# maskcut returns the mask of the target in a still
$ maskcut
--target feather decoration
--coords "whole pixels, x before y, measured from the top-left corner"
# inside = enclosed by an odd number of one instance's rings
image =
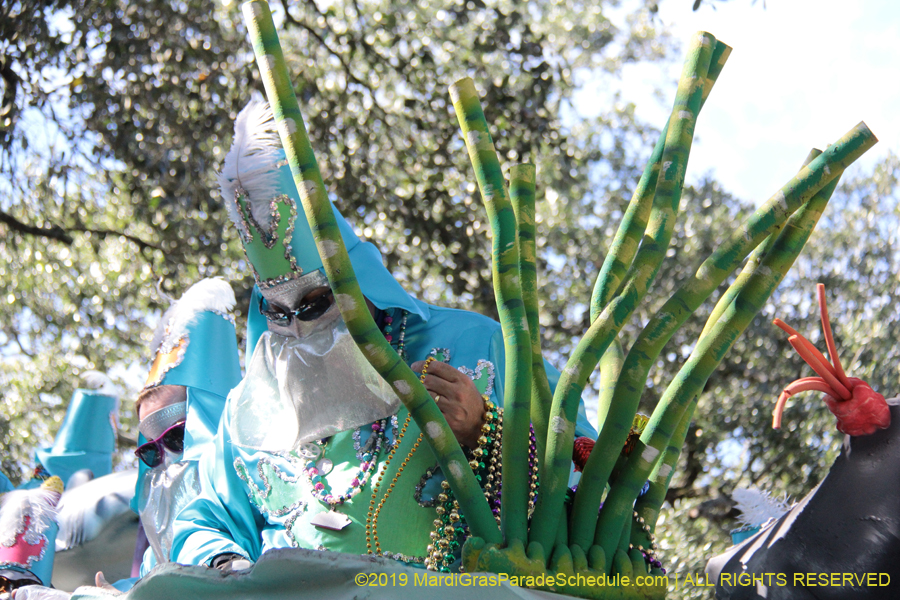
[[[57,505],[62,493],[62,481],[57,477],[52,477],[39,488],[16,490],[5,493],[0,500],[0,546],[11,547],[16,543],[16,539],[21,533],[25,542],[32,545],[40,543],[42,535],[57,521]]]
[[[759,527],[771,518],[779,518],[790,510],[787,496],[780,499],[772,497],[769,493],[754,489],[736,488],[732,494],[732,498],[736,504],[736,508],[743,513],[737,518],[740,522],[751,527]]]
[[[272,217],[271,201],[279,194],[278,181],[278,164],[284,156],[273,112],[269,104],[261,100],[253,100],[239,113],[235,122],[235,133],[231,148],[227,154],[218,180],[220,191],[229,216],[245,238],[249,236],[246,223],[235,201],[235,191],[240,188],[247,194],[253,219],[265,230],[269,227]]]
[[[95,390],[99,394],[118,397],[121,391],[105,373],[98,371],[91,370],[82,374],[82,379],[87,389]]]
[[[202,279],[189,288],[180,299],[167,309],[157,326],[151,346],[153,352],[168,351],[186,335],[188,327],[193,324],[201,313],[207,311],[213,312],[231,320],[230,312],[234,307],[236,302],[234,293],[229,283],[219,277]]]

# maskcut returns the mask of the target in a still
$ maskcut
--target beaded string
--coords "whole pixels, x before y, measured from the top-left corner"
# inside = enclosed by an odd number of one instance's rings
[[[377,534],[377,518],[388,497],[393,490],[401,473],[417,449],[423,438],[421,433],[395,475],[387,490],[376,508],[376,504],[379,489],[390,464],[411,421],[411,414],[408,413],[398,436],[395,440],[385,461],[384,466],[374,486],[366,521],[366,538],[367,554],[382,554]],[[430,355],[424,363],[420,380],[423,384],[429,366],[436,358]]]
[[[641,553],[648,564],[651,568],[660,568],[665,575],[666,571],[662,566],[662,564],[658,559],[656,552],[658,548],[650,526],[646,524],[645,519],[639,515],[638,511],[633,511],[633,518],[642,529],[650,543],[649,547],[645,548],[641,545],[636,547]],[[635,548],[634,544],[629,544],[629,551]]]
[[[359,435],[361,427],[352,434],[361,464],[349,487],[344,493],[335,496],[326,486],[325,475],[321,474],[316,463],[316,458],[311,459],[306,465],[303,471],[309,481],[313,496],[321,502],[328,505],[333,510],[357,495],[364,489],[378,465],[378,457],[381,452],[386,435],[387,428],[391,417],[374,422],[371,426],[372,431],[371,436],[375,436],[373,450],[363,452],[359,455]],[[396,350],[403,359],[405,352],[405,339],[408,311],[403,309]],[[394,318],[388,315],[384,318],[384,324],[383,332],[386,340],[393,346]],[[324,442],[320,440],[318,444],[324,447]]]
[[[459,503],[454,497],[449,481],[441,481],[442,492],[437,495],[436,509],[437,517],[434,521],[435,530],[430,533],[431,543],[427,546],[424,564],[427,570],[449,572],[456,551],[469,535],[468,527],[459,512]],[[489,400],[487,396],[483,394],[484,410],[482,417],[481,435],[478,439],[478,447],[471,452],[473,457],[469,462],[477,480],[480,484],[486,469],[485,461],[488,455],[485,449],[499,438],[499,411],[495,412],[495,406]],[[490,453],[492,455],[495,448],[492,444]],[[485,496],[489,499],[489,492],[485,492]],[[492,461],[497,457],[491,456]]]
[[[360,466],[347,491],[342,494],[335,496],[325,486],[326,481],[324,477],[319,471],[315,459],[310,460],[303,471],[312,486],[312,495],[321,502],[329,505],[332,510],[359,494],[368,482],[377,465],[377,458],[381,451],[388,419],[384,419],[371,424],[372,436],[376,436],[374,450],[363,453]]]
[[[498,523],[500,518],[502,422],[503,410],[498,408],[490,401],[488,396],[483,395],[484,407],[483,422],[477,448],[472,451],[473,457],[469,464],[475,474],[476,481],[484,482],[484,494]],[[437,517],[434,521],[435,530],[430,533],[431,543],[428,547],[425,562],[426,569],[434,571],[448,572],[455,559],[455,552],[469,535],[468,527],[459,511],[459,505],[448,482],[444,480],[441,484],[443,490],[437,497],[436,507]],[[536,443],[532,429],[530,438],[529,455],[529,465],[531,469],[531,487],[529,497],[529,511],[533,511],[538,486],[537,475]]]
[[[408,315],[408,311],[404,310],[402,312],[401,323],[399,328],[397,344],[395,348],[401,359],[405,361],[405,338]],[[384,319],[385,324],[383,331],[386,340],[393,346],[393,317],[388,314]]]

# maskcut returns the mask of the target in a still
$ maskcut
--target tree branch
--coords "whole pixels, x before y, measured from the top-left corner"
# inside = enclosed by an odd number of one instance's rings
[[[60,241],[67,245],[71,245],[74,241],[72,237],[62,228],[57,225],[53,225],[49,227],[38,227],[24,223],[4,211],[0,211],[0,223],[4,223],[12,230],[29,235],[44,237]]]
[[[357,77],[353,72],[350,65],[344,56],[336,50],[332,48],[320,34],[311,26],[290,14],[288,4],[288,0],[282,0],[283,7],[285,12],[285,17],[288,22],[300,27],[313,36],[326,51],[338,60],[349,82],[353,82],[368,91],[374,108],[381,114],[383,120],[386,122],[387,116],[387,111],[379,104],[375,93],[370,84]],[[314,2],[309,2],[315,11],[325,18]],[[366,48],[365,40],[358,41]]]
[[[151,250],[163,251],[160,247],[145,241],[140,238],[119,231],[104,229],[96,229],[81,227],[73,227],[68,231],[73,231],[91,233],[105,237],[110,236],[118,236],[128,240],[136,244],[140,250],[153,249]]]
[[[12,230],[28,235],[44,237],[57,240],[67,245],[71,245],[75,241],[69,233],[74,232],[91,233],[105,237],[110,236],[119,236],[136,244],[142,251],[147,249],[161,251],[161,248],[138,237],[118,231],[105,229],[97,229],[82,227],[72,227],[67,230],[57,225],[46,227],[38,227],[24,223],[6,212],[0,211],[0,223],[4,223]]]

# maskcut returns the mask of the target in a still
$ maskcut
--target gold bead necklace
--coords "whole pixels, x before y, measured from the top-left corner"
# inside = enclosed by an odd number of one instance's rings
[[[423,435],[420,433],[416,441],[397,471],[387,490],[376,507],[381,483],[407,429],[411,420],[411,414],[408,413],[403,425],[385,461],[384,467],[381,471],[374,486],[366,521],[366,541],[367,553],[381,555],[382,553],[377,533],[377,519],[387,499],[394,488],[400,475],[409,462],[423,440]],[[424,383],[428,367],[436,358],[430,355],[423,366],[420,382]]]

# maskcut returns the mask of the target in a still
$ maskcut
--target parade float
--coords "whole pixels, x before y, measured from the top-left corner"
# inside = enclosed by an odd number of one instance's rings
[[[844,371],[833,336],[826,306],[824,286],[820,283],[816,289],[823,333],[829,359],[801,334],[779,319],[774,323],[788,334],[790,344],[818,376],[801,378],[786,386],[774,409],[773,428],[780,429],[784,405],[793,394],[805,391],[816,391],[825,394],[826,405],[837,419],[836,429],[845,436],[840,453],[821,482],[797,503],[763,519],[724,553],[710,559],[706,571],[716,584],[716,597],[722,600],[797,600],[809,598],[814,587],[816,598],[895,598],[891,584],[900,581],[900,567],[895,559],[899,551],[900,527],[896,516],[900,510],[900,485],[894,471],[900,463],[900,448],[893,439],[900,415],[900,398],[886,399],[861,379],[848,376]]]
[[[698,400],[710,375],[777,287],[807,242],[844,170],[878,141],[862,122],[823,151],[813,149],[795,176],[731,232],[723,232],[719,246],[658,310],[629,349],[617,337],[639,304],[651,300],[654,279],[667,252],[678,215],[696,120],[732,50],[709,33],[699,32],[690,42],[670,118],[662,130],[601,269],[589,301],[591,324],[577,344],[552,395],[544,368],[539,330],[535,232],[536,168],[529,164],[512,165],[504,175],[473,81],[465,78],[450,86],[450,94],[491,226],[493,284],[505,342],[506,364],[502,424],[486,423],[484,433],[493,454],[467,459],[433,399],[374,324],[361,293],[332,212],[289,77],[268,4],[256,0],[243,6],[250,36],[287,159],[338,307],[361,352],[401,399],[437,458],[449,485],[436,512],[440,525],[425,569],[413,568],[373,553],[361,556],[291,548],[267,553],[249,569],[230,573],[169,563],[160,565],[128,591],[127,598],[172,598],[391,597],[427,594],[428,598],[459,597],[471,585],[479,596],[526,597],[545,592],[600,599],[658,599],[666,597],[669,582],[654,539],[657,521]],[[636,413],[652,365],[675,333],[730,277],[734,280],[720,297],[688,359],[646,419]],[[579,399],[599,365],[599,439],[574,439],[574,425]],[[448,547],[461,549],[462,572],[447,573]],[[83,587],[75,597],[106,597],[118,594],[110,589]],[[578,486],[568,487],[573,460],[582,472]]]

